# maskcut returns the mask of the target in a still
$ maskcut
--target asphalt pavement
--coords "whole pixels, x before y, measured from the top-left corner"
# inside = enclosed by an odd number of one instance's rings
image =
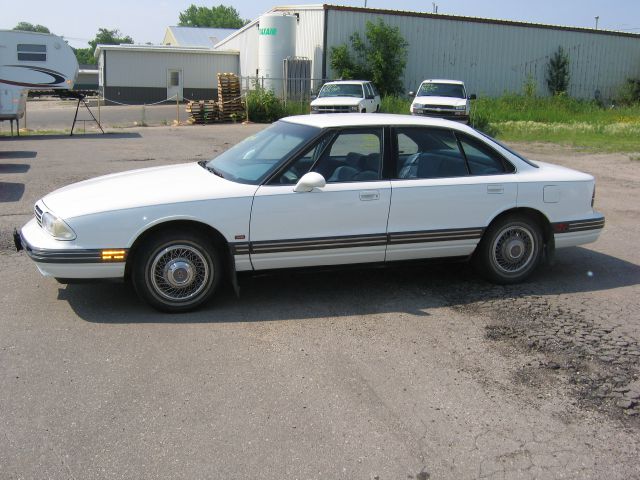
[[[218,125],[111,129],[108,135],[0,137],[0,360],[0,479],[111,479],[148,478],[303,479],[626,479],[639,478],[640,438],[638,368],[640,333],[640,254],[637,250],[640,212],[640,163],[623,154],[594,155],[546,145],[515,145],[531,157],[560,163],[595,174],[598,182],[596,205],[607,215],[607,227],[597,244],[560,251],[555,265],[543,267],[523,286],[493,286],[480,279],[466,263],[448,263],[387,269],[352,269],[338,272],[290,273],[242,278],[239,298],[227,287],[198,312],[178,315],[156,313],[138,300],[129,283],[62,285],[41,276],[26,255],[13,251],[10,231],[30,219],[34,202],[49,191],[69,183],[112,172],[209,158],[264,127],[260,125]]]

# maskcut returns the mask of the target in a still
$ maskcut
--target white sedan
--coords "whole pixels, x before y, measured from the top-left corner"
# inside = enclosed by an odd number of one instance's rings
[[[595,185],[593,176],[547,163],[533,162],[467,126],[445,120],[397,115],[327,115],[290,117],[277,122],[211,160],[108,175],[67,186],[45,196],[35,204],[35,217],[15,234],[16,248],[25,250],[43,274],[66,282],[81,279],[130,279],[141,297],[157,309],[176,312],[193,309],[209,299],[224,278],[236,284],[236,272],[349,264],[384,263],[440,257],[467,257],[493,282],[510,283],[522,281],[557,248],[595,242],[604,227],[604,217],[593,208]]]

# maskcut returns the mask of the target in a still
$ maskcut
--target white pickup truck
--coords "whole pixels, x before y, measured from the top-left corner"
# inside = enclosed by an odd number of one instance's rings
[[[325,83],[319,92],[317,97],[310,104],[312,114],[323,113],[345,113],[349,112],[358,113],[367,113],[378,112],[380,108],[380,96],[372,82],[368,81],[351,80],[349,81],[337,81]]]
[[[410,97],[415,95],[409,111],[414,115],[421,115],[459,121],[465,124],[469,124],[470,112],[470,101],[476,98],[475,94],[467,96],[464,82],[456,80],[434,79],[427,79],[422,82],[416,94],[409,92]]]

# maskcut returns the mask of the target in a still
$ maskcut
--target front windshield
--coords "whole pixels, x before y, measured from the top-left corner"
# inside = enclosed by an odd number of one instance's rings
[[[260,184],[280,163],[286,159],[295,151],[320,133],[319,128],[282,121],[278,121],[260,132],[247,138],[238,144],[211,160],[200,164],[217,175],[232,181],[251,184]]]
[[[417,96],[437,96],[442,97],[463,98],[467,97],[465,95],[463,86],[458,84],[434,83],[423,83],[418,91]]]
[[[364,98],[363,90],[361,84],[325,84],[320,91],[318,96],[319,98],[330,97],[345,97]]]

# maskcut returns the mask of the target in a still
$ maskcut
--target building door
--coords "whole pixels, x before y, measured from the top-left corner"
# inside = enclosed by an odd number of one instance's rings
[[[175,99],[176,95],[180,102],[183,98],[183,75],[181,69],[167,69],[167,99]]]

